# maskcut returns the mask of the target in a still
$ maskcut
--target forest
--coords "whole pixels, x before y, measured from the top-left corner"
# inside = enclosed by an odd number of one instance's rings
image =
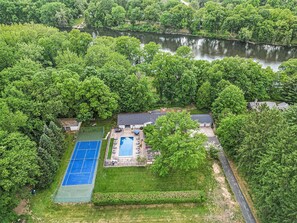
[[[182,32],[200,36],[217,38],[230,39],[260,43],[266,43],[278,45],[297,45],[297,5],[296,0],[247,0],[192,0],[189,5],[184,4],[177,0],[170,0],[166,1],[154,0],[69,0],[50,1],[40,0],[0,0],[0,23],[5,24],[28,23],[32,22],[44,24],[57,27],[70,27],[74,24],[76,19],[84,17],[87,25],[95,28],[102,27],[106,27],[125,30],[175,33]]]
[[[57,122],[57,118],[66,117],[75,117],[82,121],[87,121],[94,118],[107,119],[120,112],[135,112],[146,111],[162,106],[182,106],[194,104],[200,109],[212,110],[218,129],[220,138],[225,139],[222,143],[228,152],[238,163],[243,172],[250,181],[259,214],[264,222],[275,222],[277,218],[289,223],[296,218],[296,164],[296,105],[283,113],[276,110],[246,113],[246,101],[267,100],[285,101],[292,105],[297,102],[297,59],[292,59],[281,64],[279,72],[274,72],[269,68],[263,69],[257,62],[237,57],[231,57],[211,62],[194,60],[190,48],[181,46],[174,55],[160,51],[160,46],[152,42],[142,46],[137,38],[124,36],[116,38],[106,37],[92,38],[90,34],[78,31],[62,32],[55,28],[32,24],[24,25],[0,25],[0,179],[0,218],[10,221],[16,217],[12,210],[31,187],[41,189],[49,187],[57,170],[64,148],[64,136]],[[234,127],[241,137],[234,136]],[[276,212],[268,212],[273,207]]]
[[[112,27],[119,26],[119,29],[125,29],[139,31],[154,31],[174,33],[180,30],[186,30],[192,34],[201,36],[231,39],[238,39],[242,41],[250,41],[260,43],[266,43],[288,45],[296,45],[297,37],[297,5],[295,0],[284,1],[236,0],[223,0],[219,1],[209,0],[193,0],[190,5],[183,4],[178,0],[161,1],[155,0],[134,0],[128,1],[116,0],[112,1],[104,0],[93,0],[89,4],[85,14],[87,24],[93,27]]]

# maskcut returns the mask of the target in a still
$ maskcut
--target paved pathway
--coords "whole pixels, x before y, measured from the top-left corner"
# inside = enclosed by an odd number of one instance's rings
[[[235,195],[236,199],[240,206],[244,218],[247,223],[256,223],[256,221],[246,200],[240,188],[231,168],[227,158],[226,157],[222,148],[217,138],[218,137],[209,137],[207,141],[212,142],[219,146],[220,150],[218,156],[219,154],[219,159],[223,168],[223,170],[227,179],[232,190]]]

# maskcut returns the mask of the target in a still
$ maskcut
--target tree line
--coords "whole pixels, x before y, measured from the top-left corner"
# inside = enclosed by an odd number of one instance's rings
[[[148,31],[163,31],[176,32],[173,30],[187,30],[192,34],[213,37],[232,39],[236,38],[242,41],[251,41],[259,43],[265,43],[289,45],[296,45],[297,41],[297,11],[296,2],[293,0],[283,2],[279,1],[268,1],[252,0],[248,1],[238,0],[224,0],[220,1],[208,0],[192,0],[190,6],[185,5],[178,0],[159,1],[157,0],[133,0],[129,1],[115,0],[92,0],[85,12],[86,21],[89,26],[96,27],[118,27],[126,29]]]
[[[0,25],[0,163],[0,196],[0,214],[3,219],[11,217],[12,209],[26,189],[31,187],[46,188],[52,181],[64,150],[63,136],[60,128],[56,126],[57,118],[72,117],[85,121],[95,118],[106,119],[119,112],[135,112],[146,111],[164,105],[181,105],[196,104],[198,108],[212,110],[218,123],[231,114],[238,115],[244,113],[246,102],[258,99],[284,100],[292,104],[297,101],[296,80],[296,58],[282,63],[280,72],[276,73],[269,68],[263,69],[258,63],[237,57],[228,58],[212,62],[194,60],[191,51],[188,47],[180,47],[174,55],[162,52],[159,45],[152,43],[141,46],[139,39],[124,36],[116,38],[106,37],[98,37],[94,39],[89,34],[75,30],[68,32],[61,32],[55,28],[46,27],[42,25],[28,24],[26,25]]]
[[[0,24],[7,24],[30,23],[32,22],[37,23],[41,23],[52,26],[59,27],[67,27],[72,25],[74,19],[81,17],[84,13],[87,6],[87,0],[58,0],[54,1],[40,0],[0,0]]]
[[[224,118],[221,122],[217,132],[222,145],[224,149],[228,154],[230,158],[234,160],[248,183],[253,201],[257,210],[257,214],[262,222],[295,222],[297,217],[297,198],[296,194],[297,170],[296,166],[297,152],[297,142],[296,138],[297,132],[297,105],[296,105],[283,112],[279,110],[262,107],[259,112],[255,110],[248,113],[243,113],[239,115],[232,115]]]
[[[102,27],[116,27],[120,29],[127,29],[139,31],[163,31],[174,32],[182,30],[195,35],[199,35],[209,37],[232,39],[236,38],[242,41],[251,41],[259,43],[264,43],[288,45],[297,45],[297,9],[295,0],[279,1],[281,0],[222,0],[218,1],[212,0],[192,0],[189,6],[182,3],[178,0],[169,0],[165,1],[153,0],[92,0],[88,1],[84,0],[58,0],[49,2],[44,0],[16,0],[12,1],[6,0],[0,0],[0,23],[5,24],[30,23],[41,23],[52,26],[59,27],[68,27],[73,25],[74,20],[84,16],[87,25],[95,28]]]

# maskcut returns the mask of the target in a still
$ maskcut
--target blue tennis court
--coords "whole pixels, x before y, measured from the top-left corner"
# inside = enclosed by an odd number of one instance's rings
[[[85,184],[92,184],[96,168],[97,161],[100,150],[101,141],[80,141],[77,142],[69,164],[63,181],[62,186],[76,185]]]

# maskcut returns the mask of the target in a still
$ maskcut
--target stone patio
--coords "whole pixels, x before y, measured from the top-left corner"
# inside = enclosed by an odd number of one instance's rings
[[[105,166],[118,166],[116,167],[123,166],[143,166],[147,164],[147,151],[146,146],[144,140],[144,135],[143,131],[139,129],[134,129],[126,128],[121,131],[122,132],[115,132],[114,128],[113,130],[112,128],[110,135],[110,139],[113,138],[114,142],[112,146],[112,155],[110,160],[107,159],[105,162]],[[133,152],[132,156],[119,156],[120,144],[120,138],[123,137],[132,137],[134,138],[133,143]],[[141,131],[137,135],[132,131],[137,130]]]

